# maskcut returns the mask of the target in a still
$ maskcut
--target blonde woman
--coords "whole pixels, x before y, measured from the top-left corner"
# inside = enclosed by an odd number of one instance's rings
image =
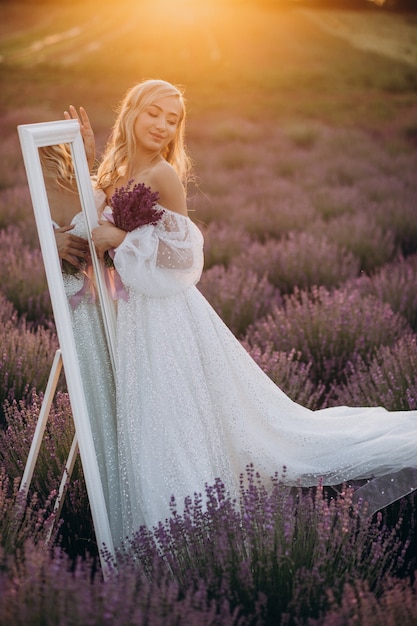
[[[339,484],[347,480],[375,477],[372,506],[377,509],[415,487],[415,482],[400,483],[393,473],[417,466],[417,412],[389,413],[382,408],[358,408],[340,407],[313,412],[293,402],[261,371],[196,288],[203,266],[203,239],[199,230],[188,216],[184,183],[188,172],[188,160],[184,146],[185,105],[181,90],[163,80],[149,80],[133,87],[123,100],[97,176],[97,184],[108,203],[114,192],[133,180],[151,187],[158,195],[162,218],[128,232],[103,219],[93,233],[93,240],[101,257],[109,250],[114,250],[114,264],[129,297],[118,301],[116,383],[119,456],[124,534],[130,535],[143,524],[152,525],[170,516],[170,500],[173,495],[180,510],[185,499],[220,477],[232,494],[239,495],[239,476],[250,462],[266,480],[284,467],[288,484],[316,485],[321,480],[325,484]]]

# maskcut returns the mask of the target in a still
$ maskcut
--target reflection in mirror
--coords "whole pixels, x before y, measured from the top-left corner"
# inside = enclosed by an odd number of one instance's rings
[[[38,148],[49,206],[51,222],[53,227],[62,271],[62,276],[72,327],[97,460],[113,539],[116,543],[121,540],[120,499],[119,491],[116,432],[115,388],[111,362],[106,337],[88,241],[86,221],[83,211],[76,179],[71,151],[68,144],[59,144]]]

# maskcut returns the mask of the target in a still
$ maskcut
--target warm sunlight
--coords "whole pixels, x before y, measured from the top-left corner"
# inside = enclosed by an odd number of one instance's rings
[[[199,626],[417,625],[417,175],[417,0],[0,0],[0,348],[0,625]],[[179,123],[166,113],[180,112],[177,86],[184,92],[186,117]],[[101,272],[93,262],[95,249],[109,252]],[[192,166],[185,193],[180,179],[190,156]],[[121,178],[125,162],[136,184]]]

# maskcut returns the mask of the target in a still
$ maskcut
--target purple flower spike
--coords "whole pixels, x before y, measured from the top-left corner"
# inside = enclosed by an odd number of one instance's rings
[[[141,226],[148,224],[155,225],[161,218],[163,213],[162,210],[155,208],[159,198],[158,192],[152,192],[151,188],[141,183],[135,184],[131,190],[130,188],[134,180],[130,179],[126,186],[116,189],[110,200],[110,206],[112,207],[114,223],[117,227],[129,232]]]

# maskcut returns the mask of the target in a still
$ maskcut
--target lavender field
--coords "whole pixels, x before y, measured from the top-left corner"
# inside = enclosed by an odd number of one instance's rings
[[[258,482],[255,468],[248,468],[248,486],[242,486],[241,508],[234,506],[219,481],[199,497],[191,495],[184,514],[177,513],[153,530],[142,529],[119,555],[118,571],[104,582],[79,460],[49,546],[44,540],[53,521],[52,507],[73,433],[70,404],[62,378],[26,507],[18,490],[57,343],[57,338],[16,129],[17,124],[61,119],[69,104],[85,106],[94,125],[99,156],[111,126],[115,105],[129,86],[146,77],[160,77],[184,85],[189,108],[188,145],[195,164],[195,177],[189,188],[189,213],[205,235],[205,268],[199,288],[260,366],[294,400],[312,409],[343,404],[362,406],[381,405],[392,411],[417,408],[417,17],[375,10],[353,11],[318,10],[271,1],[147,2],[120,0],[118,12],[90,1],[69,6],[6,3],[0,28],[0,161],[0,247],[3,271],[0,286],[0,624],[213,625],[411,625],[416,623],[416,497],[412,495],[369,519],[353,501],[350,489],[301,491],[284,488],[277,475],[271,492]]]

